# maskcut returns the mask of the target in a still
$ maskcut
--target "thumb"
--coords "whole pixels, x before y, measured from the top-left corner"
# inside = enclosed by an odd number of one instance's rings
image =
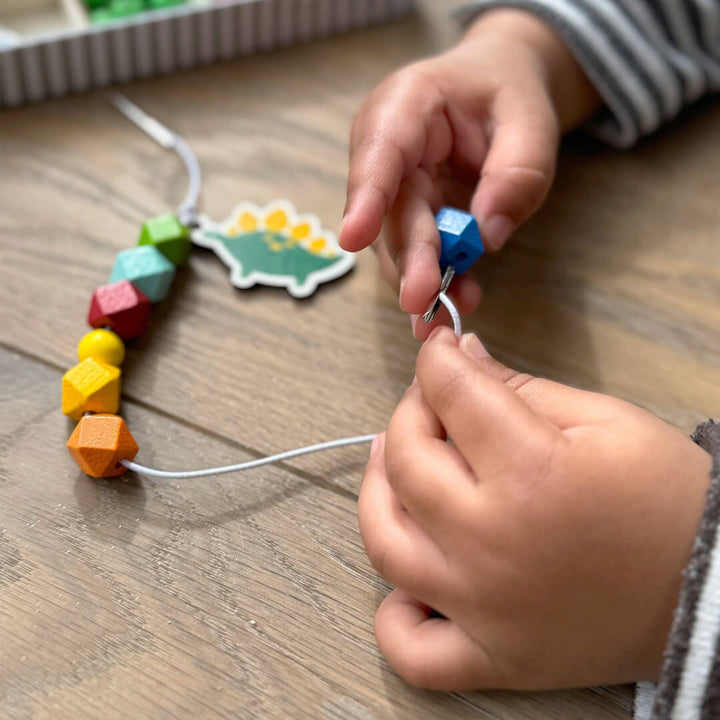
[[[515,89],[499,93],[495,101],[492,114],[494,125],[487,156],[482,169],[481,178],[471,202],[471,212],[478,219],[483,239],[488,249],[499,250],[514,230],[537,210],[545,199],[552,183],[560,134],[558,124],[549,99],[539,92],[529,97],[522,95]]]
[[[449,328],[437,328],[423,345],[417,359],[416,376],[424,398],[471,467],[480,466],[489,455],[513,456],[521,446],[531,442],[535,448],[550,447],[561,431],[577,425],[596,421],[601,412],[601,403],[613,399],[515,371],[492,358],[475,335],[467,334],[458,340]]]
[[[596,422],[602,414],[601,407],[606,404],[608,410],[612,410],[613,398],[597,393],[582,390],[543,378],[538,377],[509,368],[491,356],[476,335],[464,334],[459,342],[459,349],[466,355],[475,360],[484,374],[503,384],[508,389],[521,398],[534,414],[547,420],[561,430],[581,424]]]

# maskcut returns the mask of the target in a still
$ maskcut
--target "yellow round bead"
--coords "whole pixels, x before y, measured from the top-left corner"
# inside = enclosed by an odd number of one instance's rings
[[[86,334],[81,340],[78,346],[78,357],[81,362],[88,358],[93,358],[114,366],[121,366],[125,355],[125,349],[123,341],[117,334],[110,330],[104,329],[96,329]]]

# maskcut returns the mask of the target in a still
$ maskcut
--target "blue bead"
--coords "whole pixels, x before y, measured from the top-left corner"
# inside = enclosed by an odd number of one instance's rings
[[[120,252],[116,259],[111,276],[111,282],[122,280],[129,280],[147,296],[151,302],[159,302],[167,295],[175,274],[175,266],[153,245],[141,245]]]
[[[441,250],[440,265],[444,268],[451,264],[455,269],[457,274],[461,274],[468,270],[484,252],[483,244],[477,223],[471,214],[454,208],[444,207],[437,214],[435,220],[441,239]]]

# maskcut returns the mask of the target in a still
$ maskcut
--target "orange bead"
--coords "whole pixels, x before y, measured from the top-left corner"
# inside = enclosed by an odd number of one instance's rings
[[[124,459],[132,460],[138,452],[138,446],[122,418],[116,415],[105,414],[83,415],[67,443],[68,449],[82,470],[93,477],[115,477],[126,473],[126,467],[119,462]]]

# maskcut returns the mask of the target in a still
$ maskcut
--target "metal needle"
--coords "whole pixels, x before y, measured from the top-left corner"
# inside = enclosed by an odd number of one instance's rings
[[[446,293],[454,277],[456,271],[452,265],[448,265],[443,275],[439,291],[429,308],[423,316],[424,323],[431,323],[434,319],[436,314],[442,303],[440,295],[442,293]]]

